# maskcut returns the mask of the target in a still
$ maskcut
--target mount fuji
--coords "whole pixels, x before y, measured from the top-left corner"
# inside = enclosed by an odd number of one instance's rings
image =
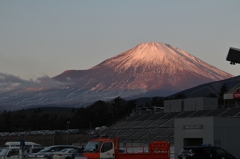
[[[142,97],[160,96],[164,97],[205,83],[227,79],[233,77],[232,75],[221,70],[176,47],[166,44],[154,42],[140,44],[133,48],[117,55],[117,56],[107,59],[101,63],[87,70],[68,70],[52,78],[56,83],[64,83],[64,86],[56,88],[57,87],[47,87],[39,89],[25,89],[17,90],[0,94],[0,100],[1,106],[11,105],[15,108],[21,109],[25,107],[37,105],[66,104],[73,104],[82,105],[100,100],[110,100],[119,96],[126,99]]]
[[[106,60],[94,67],[88,70],[68,70],[57,76],[53,77],[53,79],[63,82],[72,82],[76,88],[94,91],[124,91],[124,94],[117,94],[120,96],[127,97],[137,95],[151,95],[166,96],[188,88],[209,82],[221,80],[229,78],[233,76],[211,65],[206,63],[201,60],[182,50],[170,45],[153,42],[141,44],[127,51]]]

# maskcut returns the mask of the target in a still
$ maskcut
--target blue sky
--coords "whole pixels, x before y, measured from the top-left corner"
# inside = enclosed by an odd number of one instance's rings
[[[0,73],[13,75],[25,80],[36,79],[43,76],[53,77],[69,69],[81,70],[88,69],[96,65],[105,60],[130,49],[141,43],[148,42],[153,42],[166,43],[177,47],[220,69],[236,76],[240,75],[239,71],[240,65],[231,66],[226,58],[229,47],[233,47],[240,48],[240,22],[239,18],[240,12],[240,1],[212,0],[191,1],[183,0],[123,0],[119,1],[103,0],[29,0],[0,0]]]

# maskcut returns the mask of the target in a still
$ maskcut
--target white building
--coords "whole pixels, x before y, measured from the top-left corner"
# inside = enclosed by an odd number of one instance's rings
[[[217,146],[222,148],[226,150],[239,158],[240,158],[240,153],[239,149],[240,145],[240,118],[218,117],[211,116],[209,117],[197,117],[179,118],[175,118],[174,121],[174,148],[175,152],[180,152],[181,149],[185,146],[195,146],[203,144],[210,144],[213,146]]]
[[[224,97],[223,97],[225,101],[228,100],[234,100],[234,103],[236,104],[234,104],[236,108],[239,108],[240,106],[240,84],[238,84],[238,85],[231,89],[228,93],[224,94]]]
[[[217,109],[218,105],[218,100],[217,98],[203,97],[198,97],[196,98],[188,98],[184,99],[168,100],[164,101],[164,112],[173,112],[190,111],[206,110],[210,110]]]

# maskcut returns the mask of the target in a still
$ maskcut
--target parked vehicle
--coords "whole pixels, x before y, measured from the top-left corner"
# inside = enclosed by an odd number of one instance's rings
[[[64,145],[53,145],[55,146],[50,146],[43,149],[36,153],[30,154],[29,157],[43,158],[43,157],[47,159],[52,159],[53,155],[56,154],[61,150],[67,148],[74,148],[74,146]]]
[[[80,156],[82,154],[83,150],[82,148],[65,148],[67,149],[63,149],[56,154],[53,155],[53,159],[73,159],[76,155]]]
[[[24,152],[24,154],[31,155],[29,154],[37,153],[45,148],[41,147],[42,148],[34,148],[30,147],[32,148],[26,148]]]
[[[41,149],[37,148],[26,148],[22,147],[18,146],[20,147],[9,147],[3,148],[1,152],[0,153],[0,159],[25,159],[27,158],[29,153],[39,150]]]
[[[184,147],[180,152],[178,156],[178,159],[237,159],[237,158],[225,150],[219,147],[211,146],[206,146],[202,145],[204,146],[194,146]]]
[[[170,159],[170,146],[169,142],[165,141],[157,141],[153,142],[149,145],[149,149],[147,153],[142,147],[141,152],[128,152],[128,147],[123,147],[125,148],[123,152],[125,153],[123,153],[119,151],[119,138],[99,137],[97,137],[88,142],[85,149],[84,150],[83,156],[85,156],[85,159],[106,159],[104,158],[113,159],[138,159],[142,158],[149,159]],[[83,159],[83,157],[80,158]]]
[[[3,149],[2,150],[0,153],[0,158],[3,159],[22,159],[23,155],[22,148],[20,147],[7,147]]]
[[[5,145],[7,147],[18,147],[22,146],[35,148],[39,148],[43,147],[39,144],[33,142],[25,141],[8,141],[10,142],[6,142]]]

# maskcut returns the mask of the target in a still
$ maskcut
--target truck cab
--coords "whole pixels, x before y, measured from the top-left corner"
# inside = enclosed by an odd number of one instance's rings
[[[84,150],[83,155],[86,158],[77,158],[80,159],[137,159],[141,158],[148,159],[170,159],[170,143],[167,141],[153,141],[149,144],[148,151],[145,151],[143,146],[140,151],[134,152],[130,152],[129,153],[128,148],[132,149],[134,147],[125,147],[124,153],[120,151],[119,146],[119,138],[111,138],[105,137],[101,136],[103,137],[96,137],[89,141]]]
[[[100,138],[96,138],[89,141],[84,150],[84,154],[82,154],[88,158],[88,159],[95,158],[103,158],[114,159],[115,157],[115,147],[114,140],[106,137],[102,137]]]

